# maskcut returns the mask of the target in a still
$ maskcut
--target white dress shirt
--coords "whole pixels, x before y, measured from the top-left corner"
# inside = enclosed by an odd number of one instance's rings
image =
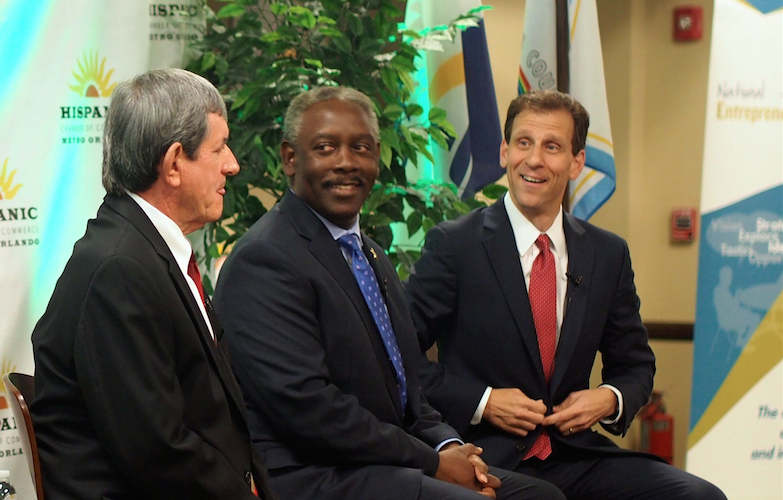
[[[541,251],[535,243],[541,233],[521,212],[513,203],[508,193],[505,194],[503,202],[511,224],[523,272],[526,287],[529,291],[533,263]],[[550,228],[543,232],[550,238],[550,250],[555,258],[557,305],[557,329],[556,340],[559,344],[560,334],[566,307],[566,296],[568,285],[568,254],[563,225],[563,211],[562,205]],[[487,404],[492,388],[487,387],[470,422],[473,426],[479,424]],[[622,414],[622,396],[619,390],[608,384],[604,384],[599,387],[606,387],[614,392],[618,400],[618,410],[616,418],[608,419],[602,419],[601,422],[608,425],[616,423]]]
[[[189,276],[187,270],[193,250],[189,241],[175,222],[151,204],[136,194],[126,191],[129,196],[135,201],[144,212],[160,235],[171,252],[197,304],[211,335],[214,341],[214,332],[196,284]]]

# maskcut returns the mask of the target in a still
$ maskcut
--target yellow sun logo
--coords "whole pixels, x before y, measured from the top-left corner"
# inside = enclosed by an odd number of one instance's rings
[[[10,174],[7,174],[7,170],[8,158],[6,158],[2,165],[2,169],[0,171],[0,199],[13,199],[22,184],[13,185],[13,180],[17,171],[13,170]]]
[[[16,371],[16,365],[11,366],[11,361],[7,358],[3,358],[2,366],[0,368],[0,409],[4,409],[8,408],[8,404],[5,397],[5,386],[2,380],[2,376],[8,373]]]
[[[117,83],[110,84],[110,79],[114,70],[110,69],[107,73],[104,73],[105,69],[106,57],[100,60],[97,49],[93,55],[86,51],[83,55],[82,61],[77,60],[79,72],[72,70],[73,75],[77,81],[77,85],[69,85],[69,88],[78,94],[83,97],[109,97]]]

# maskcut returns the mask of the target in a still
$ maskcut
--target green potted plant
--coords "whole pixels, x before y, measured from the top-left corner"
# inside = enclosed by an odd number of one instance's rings
[[[429,143],[446,148],[455,131],[441,108],[432,108],[425,117],[423,108],[411,100],[415,89],[414,76],[421,43],[454,36],[460,30],[475,25],[480,8],[468,12],[447,24],[417,34],[400,25],[403,15],[399,2],[388,0],[330,0],[310,1],[280,0],[221,0],[224,5],[214,14],[210,14],[204,38],[195,44],[200,56],[190,63],[189,69],[205,76],[221,90],[229,104],[230,145],[243,169],[228,182],[222,219],[206,228],[204,236],[207,263],[216,258],[266,212],[266,206],[282,197],[287,187],[278,152],[282,136],[282,118],[290,100],[305,89],[325,85],[343,85],[356,88],[372,98],[378,112],[381,137],[381,171],[377,182],[362,211],[361,228],[389,252],[403,278],[419,254],[417,247],[393,246],[392,224],[400,223],[409,238],[445,220],[454,218],[484,204],[473,198],[461,200],[453,184],[426,181],[410,182],[405,168],[410,161],[415,169],[419,158],[432,159]],[[212,291],[208,278],[205,285]]]

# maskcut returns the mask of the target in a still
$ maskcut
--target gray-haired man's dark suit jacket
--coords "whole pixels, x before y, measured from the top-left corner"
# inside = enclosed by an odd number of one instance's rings
[[[222,348],[216,347],[191,292],[168,246],[142,210],[129,196],[108,196],[74,249],[45,312],[32,334],[35,363],[36,398],[30,406],[42,465],[43,484],[46,497],[57,500],[106,499],[254,499],[249,486],[251,470],[262,497],[272,498],[266,486],[266,470],[250,443],[242,397]],[[214,331],[219,339],[223,333],[213,318]]]

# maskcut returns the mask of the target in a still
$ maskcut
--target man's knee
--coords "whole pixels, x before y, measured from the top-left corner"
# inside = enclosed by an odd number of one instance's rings
[[[655,478],[653,482],[657,487],[652,490],[658,495],[654,497],[663,500],[727,500],[725,494],[717,487],[711,483],[699,477],[668,465],[663,465],[656,463],[653,466],[657,468],[660,473],[650,475]]]
[[[562,491],[552,484],[542,480],[535,480],[533,487],[524,497],[518,497],[521,498],[526,498],[542,500],[566,500],[566,496],[562,492]]]
[[[688,498],[696,500],[727,500],[727,498],[721,490],[710,482],[698,478],[694,478],[698,481],[692,481],[691,488]]]
[[[556,486],[549,482],[519,473],[490,468],[490,472],[498,476],[502,482],[501,486],[497,492],[497,500],[521,500],[525,499],[556,500],[566,500],[565,495]]]

